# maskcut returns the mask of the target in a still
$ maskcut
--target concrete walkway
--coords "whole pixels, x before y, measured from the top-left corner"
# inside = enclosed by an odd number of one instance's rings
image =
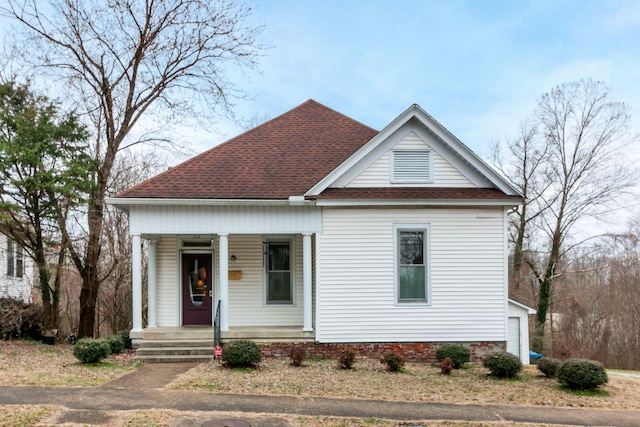
[[[84,418],[75,422],[100,425],[106,411],[146,409],[170,409],[178,411],[228,411],[248,413],[269,413],[274,415],[267,425],[287,426],[286,420],[278,423],[277,414],[296,414],[314,416],[356,417],[384,419],[401,421],[424,420],[444,420],[498,422],[509,421],[578,426],[605,426],[634,427],[640,426],[640,411],[616,411],[592,409],[576,409],[545,407],[528,407],[489,405],[465,405],[417,402],[398,402],[363,400],[334,399],[310,397],[234,395],[205,392],[177,391],[159,389],[195,365],[189,364],[147,364],[133,372],[99,387],[0,387],[0,404],[24,404],[57,405],[80,412]]]

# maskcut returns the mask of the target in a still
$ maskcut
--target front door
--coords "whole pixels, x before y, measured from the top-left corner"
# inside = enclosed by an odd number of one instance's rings
[[[183,325],[212,325],[212,301],[213,297],[212,276],[212,257],[211,253],[193,254],[182,253],[182,285]]]

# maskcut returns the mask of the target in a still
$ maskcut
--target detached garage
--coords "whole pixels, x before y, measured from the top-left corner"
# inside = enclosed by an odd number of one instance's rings
[[[509,298],[508,303],[507,343],[507,351],[519,357],[523,364],[530,364],[529,351],[529,325],[528,316],[536,313],[536,310],[510,299]]]

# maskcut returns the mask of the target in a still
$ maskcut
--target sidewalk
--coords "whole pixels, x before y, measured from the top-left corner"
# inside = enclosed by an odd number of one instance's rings
[[[373,418],[402,421],[435,420],[500,422],[506,421],[556,424],[560,425],[636,427],[640,424],[640,411],[612,411],[608,410],[486,405],[465,405],[417,402],[400,402],[320,398],[310,397],[236,395],[186,391],[163,390],[159,389],[181,373],[195,366],[190,364],[147,364],[134,372],[99,387],[0,387],[0,404],[24,404],[57,405],[83,412],[81,423],[93,424],[92,413],[97,424],[105,411],[147,409],[170,409],[178,411],[227,411],[249,413],[267,413],[275,414],[269,425],[287,425],[277,423],[277,414],[296,414],[314,416],[356,417]]]

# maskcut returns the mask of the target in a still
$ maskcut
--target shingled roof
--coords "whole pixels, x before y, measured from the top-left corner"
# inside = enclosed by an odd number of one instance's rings
[[[117,198],[217,199],[287,199],[291,196],[301,196],[379,132],[313,100],[309,100],[297,107],[269,121],[117,195]]]

